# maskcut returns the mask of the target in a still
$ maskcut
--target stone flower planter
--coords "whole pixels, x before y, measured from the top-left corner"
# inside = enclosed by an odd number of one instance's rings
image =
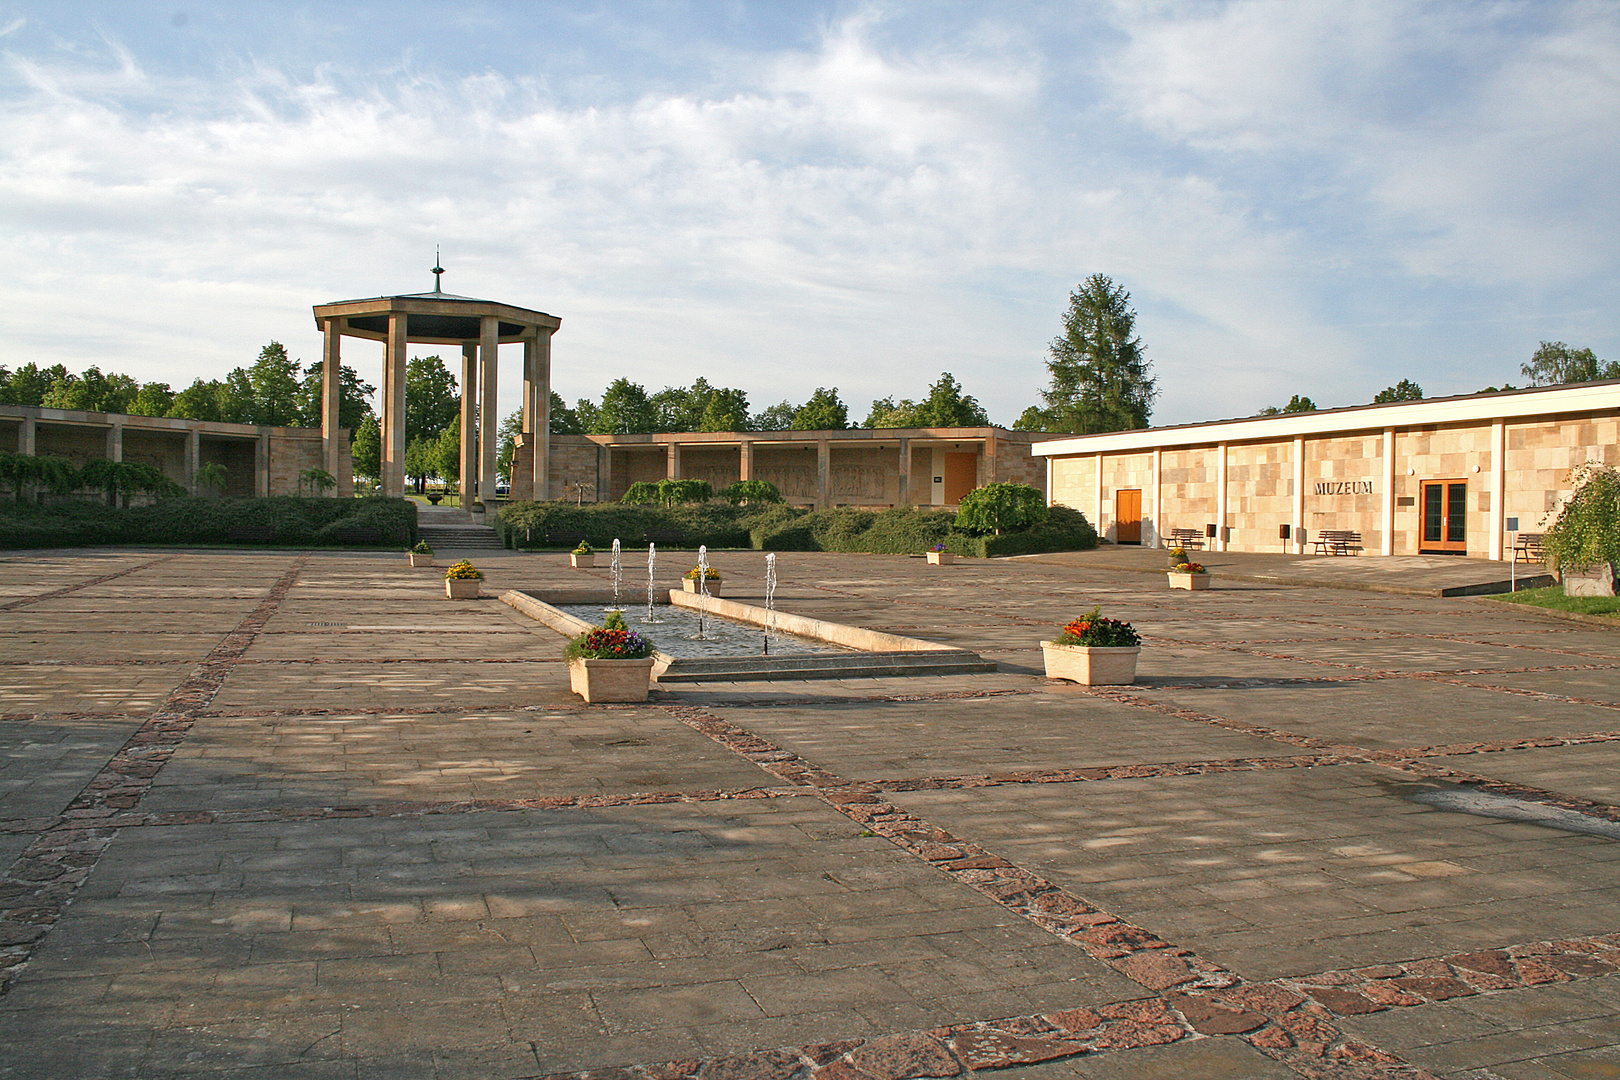
[[[477,579],[446,578],[445,583],[447,595],[450,599],[460,600],[477,598],[480,594],[481,581]]]
[[[595,553],[582,554],[570,553],[570,558],[572,567],[577,568],[589,568],[594,567]]]
[[[1208,573],[1183,573],[1171,571],[1167,574],[1169,586],[1173,589],[1184,589],[1194,591],[1209,590],[1212,576]]]
[[[1562,569],[1561,573],[1564,595],[1572,597],[1607,597],[1616,595],[1616,580],[1614,568],[1608,562],[1581,570]]]
[[[612,659],[577,659],[568,662],[571,691],[580,695],[587,703],[606,702],[614,703],[645,702],[648,696],[654,657],[634,660]]]
[[[951,552],[942,552],[930,551],[926,553],[928,563],[932,565],[951,565],[954,561],[955,555]]]
[[[1045,660],[1046,677],[1053,679],[1061,679],[1085,685],[1128,685],[1134,682],[1140,647],[1092,647],[1057,644],[1051,641],[1042,641],[1041,645]]]
[[[710,596],[717,597],[721,595],[721,586],[723,579],[719,578],[710,578],[707,584],[707,591]],[[699,583],[694,579],[682,578],[682,590],[687,593],[696,593],[700,592]]]

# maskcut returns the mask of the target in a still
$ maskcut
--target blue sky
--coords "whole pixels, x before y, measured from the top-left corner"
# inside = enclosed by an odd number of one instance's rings
[[[12,3],[0,0],[0,364],[97,365],[180,386],[249,362],[272,337],[308,361],[320,355],[311,304],[430,288],[434,244],[442,245],[446,289],[556,313],[554,387],[571,401],[623,375],[654,389],[703,378],[746,389],[755,409],[836,385],[858,421],[876,396],[916,396],[948,370],[1005,425],[1036,400],[1070,289],[1100,271],[1130,290],[1161,392],[1155,424],[1247,415],[1299,392],[1325,407],[1361,403],[1403,377],[1440,396],[1513,380],[1541,339],[1560,339],[1620,360],[1620,8],[1613,3],[1539,2],[743,3]],[[378,382],[381,347],[355,342],[345,358]],[[503,406],[517,405],[514,352],[502,379]]]

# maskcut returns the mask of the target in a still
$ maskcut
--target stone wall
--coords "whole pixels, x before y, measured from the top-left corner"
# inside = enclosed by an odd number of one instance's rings
[[[889,508],[899,503],[899,450],[858,447],[833,447],[830,453],[830,496],[834,506]]]
[[[798,506],[812,506],[818,495],[818,455],[814,449],[783,449],[764,444],[755,444],[752,478],[770,482],[776,486],[786,502]]]
[[[1278,535],[1278,524],[1292,522],[1294,487],[1294,443],[1286,442],[1239,444],[1228,446],[1227,474],[1229,489],[1227,512],[1228,546],[1233,549],[1282,551],[1284,546]]]

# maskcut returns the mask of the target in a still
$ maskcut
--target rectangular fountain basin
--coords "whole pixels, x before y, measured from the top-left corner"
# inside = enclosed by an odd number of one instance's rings
[[[840,652],[794,656],[756,655],[681,657],[656,651],[652,678],[659,683],[937,675],[994,672],[997,665],[968,650],[940,646],[932,642],[762,608],[732,600],[709,597],[708,613],[739,622],[840,647]],[[611,589],[554,589],[550,590],[509,590],[500,596],[501,601],[571,639],[595,625],[560,610],[556,604],[611,605],[614,599]],[[704,599],[673,589],[655,601],[696,609]]]

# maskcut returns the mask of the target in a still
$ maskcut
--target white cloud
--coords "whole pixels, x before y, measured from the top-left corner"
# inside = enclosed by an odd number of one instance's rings
[[[319,353],[308,304],[429,287],[428,258],[443,243],[447,289],[547,309],[563,317],[554,371],[565,396],[593,394],[621,374],[656,387],[703,377],[749,390],[756,407],[837,384],[858,415],[872,396],[914,395],[948,369],[1004,423],[1035,399],[1069,288],[1099,270],[1132,290],[1165,393],[1156,418],[1167,423],[1238,414],[1306,392],[1323,404],[1356,401],[1416,370],[1396,346],[1479,382],[1461,344],[1367,323],[1445,320],[1511,289],[1574,289],[1613,279],[1616,76],[1616,21],[1604,6],[1567,6],[1533,33],[1489,12],[1378,1],[1363,5],[1241,3],[1117,9],[1124,42],[1103,58],[1104,99],[1077,97],[1019,11],[963,28],[901,26],[876,7],[830,24],[813,47],[726,53],[722,73],[697,82],[620,80],[611,98],[553,94],[546,70],[482,69],[463,75],[346,57],[320,58],[298,73],[266,63],[220,61],[232,74],[173,73],[134,44],[11,52],[0,122],[0,224],[11,237],[12,302],[0,307],[0,362],[94,363],[180,384],[248,362],[272,336],[309,360]],[[1457,291],[1395,311],[1434,282]]]

